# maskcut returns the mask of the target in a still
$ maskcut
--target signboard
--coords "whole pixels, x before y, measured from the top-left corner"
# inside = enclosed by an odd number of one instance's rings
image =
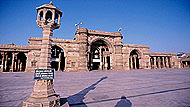
[[[48,69],[35,69],[34,78],[36,80],[47,80],[54,79],[54,73],[55,69],[50,69],[52,68]]]
[[[100,59],[93,59],[93,62],[100,62]]]

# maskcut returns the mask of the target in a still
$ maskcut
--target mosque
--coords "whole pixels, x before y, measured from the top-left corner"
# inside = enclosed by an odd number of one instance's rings
[[[171,53],[149,52],[149,46],[141,45],[123,44],[123,35],[119,32],[109,32],[93,30],[86,28],[80,28],[76,30],[74,40],[51,38],[48,47],[51,51],[50,54],[44,55],[42,50],[44,46],[43,37],[30,37],[28,42],[29,44],[25,46],[20,46],[13,44],[4,45],[0,45],[0,62],[1,72],[20,72],[18,71],[32,72],[39,67],[40,63],[40,58],[43,57],[49,58],[49,67],[53,68],[57,71],[68,72],[87,71],[96,70],[103,70],[107,71],[112,70],[120,70],[143,69],[151,69],[174,68],[180,68],[182,67],[181,63],[178,58],[176,53]],[[60,19],[62,16],[62,11],[56,7],[51,3],[45,4],[37,8],[37,18],[36,22],[39,27],[47,26],[52,24],[50,31],[59,28],[60,23]]]

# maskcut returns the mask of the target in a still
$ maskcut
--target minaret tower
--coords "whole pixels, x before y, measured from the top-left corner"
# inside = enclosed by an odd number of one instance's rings
[[[62,14],[61,10],[56,7],[51,3],[53,2],[48,3],[50,4],[46,4],[36,8],[37,10],[37,19],[36,21],[38,26],[42,28],[43,30],[42,35],[43,33],[43,36],[41,48],[40,62],[39,67],[43,69],[50,68],[51,64],[50,66],[51,49],[51,43],[53,34],[53,30],[58,29],[60,26],[60,18],[62,15]]]
[[[62,15],[62,14],[61,10],[56,7],[50,2],[49,4],[45,4],[41,6],[36,8],[37,10],[37,19],[36,21],[38,26],[42,28],[43,30],[42,35],[43,33],[43,36],[41,46],[41,52],[40,56],[39,69],[49,69],[51,66],[50,67],[51,50],[51,46],[53,31],[54,29],[58,29],[60,26],[60,18]],[[59,107],[60,105],[60,99],[59,95],[56,95],[53,86],[53,79],[44,79],[40,80],[35,80],[33,91],[29,98],[27,100],[23,102],[23,107]]]

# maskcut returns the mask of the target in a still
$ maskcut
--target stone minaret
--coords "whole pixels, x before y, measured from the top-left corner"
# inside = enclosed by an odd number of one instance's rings
[[[62,12],[52,4],[52,2],[48,3],[50,4],[46,4],[36,8],[37,10],[37,19],[36,21],[38,26],[42,28],[43,30],[42,35],[43,33],[43,37],[41,47],[41,52],[39,66],[40,69],[47,69],[51,67],[50,63],[51,53],[51,44],[52,40],[53,30],[59,28],[60,26],[60,17],[62,16]],[[35,80],[33,91],[29,98],[25,101],[23,103],[23,107],[34,107],[32,106],[39,107],[59,107],[60,105],[60,100],[59,96],[55,94],[55,92],[53,88],[53,81],[52,79],[50,80]]]
[[[46,68],[50,68],[51,64],[50,66],[51,50],[51,44],[53,32],[53,30],[59,28],[60,26],[60,17],[62,16],[62,12],[52,4],[52,2],[48,3],[50,4],[46,4],[41,6],[35,9],[37,9],[37,14],[38,12],[36,23],[37,21],[37,25],[43,29],[43,33],[42,31],[43,36],[41,48],[41,52],[40,59],[39,68],[46,69]]]

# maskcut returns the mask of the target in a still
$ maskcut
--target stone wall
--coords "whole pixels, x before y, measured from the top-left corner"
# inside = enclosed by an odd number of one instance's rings
[[[67,72],[84,71],[89,71],[91,64],[90,60],[90,56],[92,53],[92,45],[97,42],[98,43],[101,41],[102,43],[101,49],[104,49],[104,53],[100,53],[102,55],[100,59],[101,61],[99,70],[121,70],[138,69],[142,69],[165,68],[179,68],[179,62],[176,54],[174,53],[165,53],[153,52],[149,52],[149,46],[140,45],[124,44],[123,43],[123,37],[121,33],[119,32],[108,32],[93,30],[89,30],[86,28],[81,28],[76,30],[75,36],[74,40],[61,39],[57,39],[53,38],[51,44],[53,46],[57,46],[61,48],[64,52],[65,64],[64,70],[62,70]],[[32,72],[36,69],[34,68],[39,68],[39,64],[41,51],[42,42],[42,38],[38,37],[30,37],[29,42],[29,46],[4,45],[0,45],[0,52],[7,53],[5,52],[12,51],[14,54],[16,51],[20,52],[24,52],[27,58],[26,63],[26,72]],[[108,56],[110,59],[110,63],[108,61]],[[101,44],[96,44],[100,47]],[[109,67],[108,68],[108,63],[109,63]]]

